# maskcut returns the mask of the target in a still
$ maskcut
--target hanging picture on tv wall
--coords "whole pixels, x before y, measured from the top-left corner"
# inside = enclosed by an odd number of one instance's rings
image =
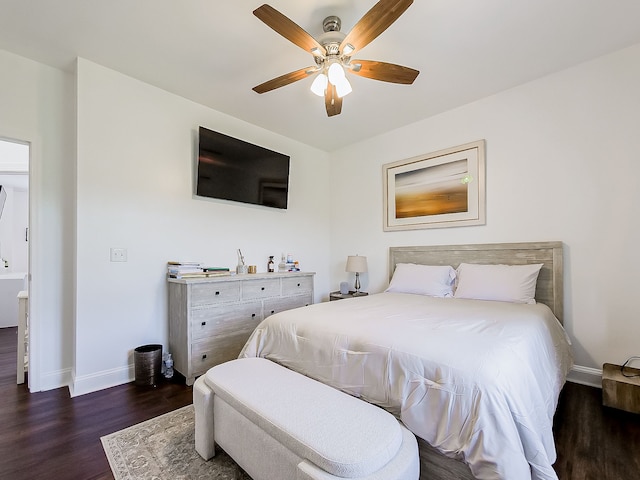
[[[484,141],[479,141],[388,164],[383,166],[384,201],[384,230],[388,231],[470,225],[480,225],[485,223],[485,164]]]
[[[199,131],[199,146],[197,164],[196,196],[206,197],[284,209],[288,207],[288,194],[290,157],[285,155],[200,126]]]

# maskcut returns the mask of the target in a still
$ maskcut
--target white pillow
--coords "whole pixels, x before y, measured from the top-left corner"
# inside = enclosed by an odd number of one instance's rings
[[[389,286],[385,291],[390,292],[407,293],[424,295],[436,297],[451,297],[453,294],[453,289],[456,273],[452,266],[436,266],[422,265],[406,263],[397,264]]]
[[[502,301],[507,302],[535,304],[535,293],[538,275],[543,264],[515,265],[486,265],[462,263],[457,269],[458,283],[454,297],[459,298]]]

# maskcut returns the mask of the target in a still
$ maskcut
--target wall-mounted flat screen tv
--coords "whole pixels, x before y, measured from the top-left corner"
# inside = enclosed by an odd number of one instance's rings
[[[200,196],[266,206],[282,209],[286,209],[288,204],[288,193],[290,157],[286,155],[201,127],[199,127],[199,150],[198,157],[196,195]]]

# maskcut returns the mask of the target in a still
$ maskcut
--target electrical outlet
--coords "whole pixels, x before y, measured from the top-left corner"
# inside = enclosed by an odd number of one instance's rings
[[[111,248],[110,251],[110,258],[111,262],[127,262],[127,249],[123,248]]]

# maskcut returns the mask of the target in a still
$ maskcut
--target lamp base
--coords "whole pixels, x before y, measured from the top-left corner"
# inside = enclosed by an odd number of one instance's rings
[[[359,294],[360,288],[361,288],[359,276],[359,272],[355,272],[355,280],[354,291],[355,289],[354,296],[360,295]]]

